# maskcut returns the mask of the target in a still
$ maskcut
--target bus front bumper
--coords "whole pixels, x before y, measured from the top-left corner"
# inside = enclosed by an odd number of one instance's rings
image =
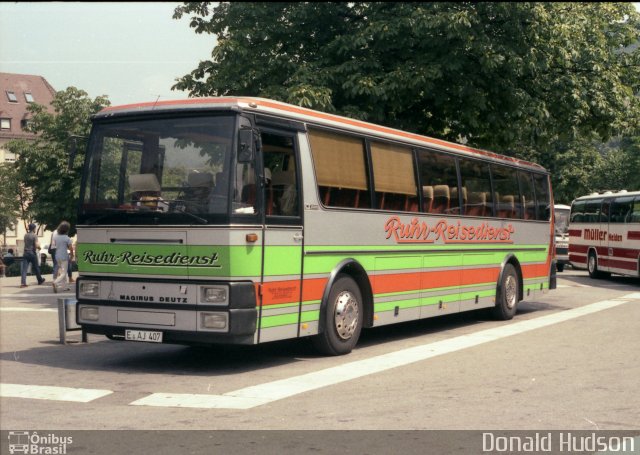
[[[80,279],[78,283],[78,300],[76,322],[88,333],[105,335],[110,338],[169,343],[210,344],[217,343],[254,344],[257,325],[257,312],[255,287],[252,282],[218,283],[201,283],[169,282],[156,283],[129,281],[103,281],[99,283],[100,290],[94,299],[82,297],[82,282],[95,282],[100,280]],[[225,304],[213,304],[202,301],[202,287],[218,287],[227,289],[227,298]],[[147,338],[148,333],[154,335]]]

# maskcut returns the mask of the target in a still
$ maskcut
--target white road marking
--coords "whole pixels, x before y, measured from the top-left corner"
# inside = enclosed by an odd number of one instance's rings
[[[481,331],[437,342],[417,346],[362,360],[351,362],[315,372],[245,388],[219,395],[167,393],[155,393],[130,403],[132,405],[166,407],[210,408],[227,409],[248,409],[307,392],[424,360],[445,354],[450,353],[555,324],[615,307],[636,300],[640,300],[640,291],[614,299],[602,301],[581,307]]]
[[[56,309],[44,308],[39,308],[17,307],[0,307],[0,312],[58,312],[58,310]]]
[[[46,400],[78,402],[86,403],[110,394],[114,392],[109,390],[91,389],[50,386],[25,385],[17,384],[0,384],[0,397],[7,398],[24,398]]]
[[[22,294],[18,293],[12,294],[5,294],[3,298],[6,299],[12,298],[17,299],[27,298],[40,297],[45,297],[64,296],[66,297],[71,296],[75,296],[75,292],[60,292],[58,293],[53,293],[31,294]]]

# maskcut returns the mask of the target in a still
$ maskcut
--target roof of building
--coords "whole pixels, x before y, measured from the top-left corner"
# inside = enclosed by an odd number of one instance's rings
[[[27,109],[30,104],[34,103],[46,106],[48,111],[53,113],[53,108],[51,104],[56,93],[54,89],[47,81],[44,77],[36,75],[30,75],[7,73],[0,72],[0,119],[10,119],[10,129],[0,128],[0,139],[10,139],[29,138],[34,136],[33,134],[24,130],[25,123],[31,116]]]

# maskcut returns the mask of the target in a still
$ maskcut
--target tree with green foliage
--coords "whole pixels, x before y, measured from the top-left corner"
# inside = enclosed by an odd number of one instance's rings
[[[68,220],[74,227],[77,217],[77,211],[80,183],[86,140],[91,126],[90,117],[109,104],[108,98],[101,96],[91,100],[86,92],[70,86],[65,90],[57,92],[51,104],[55,113],[49,113],[43,105],[31,104],[28,109],[32,116],[29,129],[38,135],[34,141],[20,140],[9,141],[6,146],[8,150],[16,154],[14,174],[16,181],[21,184],[13,190],[20,192],[14,199],[21,198],[29,202],[24,218],[33,220],[51,230],[56,228],[61,220]],[[77,141],[78,154],[69,168],[69,152],[73,140]]]
[[[24,193],[20,188],[20,184],[16,174],[14,164],[10,162],[0,163],[0,182],[3,182],[0,186],[0,236],[4,236],[10,230],[16,229],[16,223],[17,219],[22,217],[21,197],[19,196]]]
[[[573,167],[591,158],[584,145],[640,130],[640,99],[636,96],[640,87],[640,51],[628,47],[640,39],[639,16],[631,3],[462,2],[454,3],[357,2],[353,3],[298,3],[187,2],[175,9],[174,18],[191,15],[190,25],[198,33],[211,33],[218,39],[210,60],[201,62],[195,70],[177,80],[174,89],[187,90],[191,96],[232,95],[260,96],[425,134],[532,160],[555,170],[554,179],[565,183],[556,186],[565,198],[587,187],[571,187]]]

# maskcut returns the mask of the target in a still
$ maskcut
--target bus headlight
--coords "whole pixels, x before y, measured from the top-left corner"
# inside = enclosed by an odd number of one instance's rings
[[[100,294],[100,282],[96,281],[86,281],[82,280],[79,285],[79,298],[98,298]]]
[[[200,313],[201,327],[205,329],[221,331],[226,331],[228,324],[228,313],[215,313],[203,312]]]
[[[226,305],[228,302],[228,287],[224,286],[201,286],[200,291],[200,303],[209,304],[222,305]]]
[[[99,308],[91,306],[81,306],[80,309],[79,319],[87,321],[97,321],[99,318]]]

